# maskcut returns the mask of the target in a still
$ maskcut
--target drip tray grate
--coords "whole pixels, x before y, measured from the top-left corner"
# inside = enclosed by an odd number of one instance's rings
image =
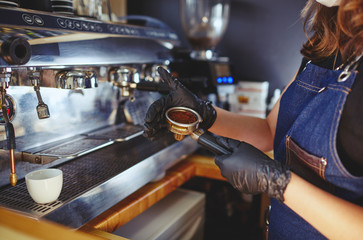
[[[122,123],[122,124],[114,126],[109,126],[106,128],[77,136],[54,143],[43,146],[24,150],[22,155],[17,155],[22,158],[17,160],[39,164],[46,164],[61,158],[75,158],[94,151],[108,146],[117,142],[123,142],[128,141],[143,134],[143,127],[138,125],[134,125]]]
[[[91,133],[84,135],[91,139],[106,139],[114,141],[120,141],[118,142],[126,141],[132,138],[137,135],[141,135],[143,131],[143,127],[139,125],[126,124],[122,124],[122,127],[114,126],[108,128],[103,130],[101,130]]]
[[[40,217],[50,212],[55,209],[63,203],[59,200],[52,203],[46,204],[38,204],[34,202],[28,193],[26,186],[26,183],[23,181],[17,184],[16,187],[10,187],[3,190],[0,194],[0,205],[6,207],[7,207],[24,212],[28,213],[36,217]]]
[[[105,182],[111,178],[119,174],[150,156],[160,151],[166,147],[171,143],[170,139],[152,142],[148,141],[141,137],[138,137],[126,142],[117,143],[80,157],[67,162],[57,167],[63,171],[63,189],[57,201],[49,204],[38,204],[34,202],[28,193],[24,179],[19,180],[18,184],[13,187],[9,185],[0,189],[0,206],[6,207],[18,211],[29,214],[37,218],[41,218],[58,208],[70,202]]]

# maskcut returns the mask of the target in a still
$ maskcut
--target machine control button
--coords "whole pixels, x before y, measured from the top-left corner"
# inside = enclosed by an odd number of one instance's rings
[[[111,33],[114,33],[115,29],[115,27],[111,25],[109,25],[108,28]]]
[[[33,18],[36,24],[40,25],[44,25],[44,21],[43,20],[40,16],[34,15]]]
[[[66,28],[67,26],[64,20],[60,18],[58,18],[57,21],[58,25],[63,28]]]
[[[140,32],[138,30],[134,29],[131,30],[131,31],[133,35],[140,35]]]
[[[75,21],[74,20],[74,25],[77,29],[81,30],[82,28],[81,24],[79,23],[81,22]]]
[[[85,22],[82,22],[81,24],[83,29],[85,30],[89,30],[90,28],[89,24]]]
[[[70,29],[74,29],[75,28],[74,23],[70,20],[66,19],[68,20],[65,20],[66,27]]]
[[[32,25],[34,22],[33,18],[29,15],[27,14],[22,14],[22,18],[27,24]]]
[[[103,32],[103,30],[101,26],[100,25],[96,25],[96,30],[99,32]]]

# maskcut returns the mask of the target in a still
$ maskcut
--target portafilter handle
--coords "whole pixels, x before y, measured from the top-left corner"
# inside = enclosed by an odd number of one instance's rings
[[[210,151],[217,155],[226,154],[230,154],[233,152],[229,149],[225,148],[225,147],[218,144],[215,137],[209,132],[201,129],[197,129],[190,134],[190,135],[192,139],[196,141],[205,148]]]

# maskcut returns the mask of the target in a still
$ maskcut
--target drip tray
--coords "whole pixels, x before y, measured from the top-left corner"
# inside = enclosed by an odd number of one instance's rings
[[[22,212],[28,213],[35,218],[39,218],[48,213],[52,211],[62,204],[62,200],[58,200],[52,203],[48,204],[37,204],[33,201],[28,193],[25,182],[24,181],[17,183],[16,187],[8,188],[3,189],[0,193],[0,205],[6,207]]]
[[[137,137],[125,142],[117,142],[104,148],[98,150],[78,157],[56,167],[63,171],[64,181],[63,188],[58,201],[48,204],[36,204],[31,198],[27,191],[24,179],[19,180],[18,184],[14,187],[6,186],[0,189],[0,206],[24,213],[38,219],[43,218],[74,228],[78,228],[126,197],[161,174],[166,170],[188,155],[194,152],[198,147],[195,141],[187,138],[180,142],[176,142],[172,135],[168,135],[159,140],[151,142],[141,136]],[[98,137],[98,133],[91,136]]]
[[[44,145],[44,146],[28,149],[16,154],[16,160],[40,164],[47,164],[55,160],[62,158],[75,158],[110,145],[116,142],[122,142],[130,140],[143,134],[143,130],[142,126],[123,123],[119,125],[112,126],[99,130],[88,133],[75,136],[71,138]]]

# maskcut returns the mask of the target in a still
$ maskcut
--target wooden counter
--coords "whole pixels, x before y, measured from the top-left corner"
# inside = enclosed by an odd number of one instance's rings
[[[72,239],[81,240],[99,240],[103,239],[118,240],[126,240],[126,239],[103,231],[91,230],[87,233],[79,231],[75,231],[67,227],[51,222],[44,220],[39,221],[35,219],[29,217],[0,207],[0,239],[15,240],[37,240],[41,239],[58,240]]]
[[[221,175],[219,169],[214,163],[214,159],[199,155],[192,155],[178,164],[169,169],[163,179],[157,182],[153,182],[146,185],[102,214],[97,217],[77,231],[61,225],[45,220],[36,220],[27,216],[17,213],[8,210],[0,207],[0,226],[1,238],[10,239],[63,239],[78,239],[82,240],[111,239],[126,239],[109,233],[126,223],[147,209],[193,177],[198,176],[216,179],[225,180]]]
[[[215,164],[213,158],[207,157],[200,155],[192,155],[181,162],[168,170],[167,170],[164,178],[157,182],[153,182],[146,185],[125,199],[120,202],[97,217],[81,228],[81,230],[88,231],[93,228],[99,230],[111,233],[132,219],[146,210],[157,202],[182,185],[194,176],[204,177],[221,180],[226,180],[221,174],[219,169]]]
[[[111,233],[143,212],[193,177],[204,177],[219,180],[226,180],[221,174],[219,169],[215,164],[213,158],[200,155],[194,154],[179,163],[166,171],[165,177],[159,181],[149,183],[92,220],[77,231],[68,228],[54,223],[43,220],[39,221],[0,208],[0,232],[7,230],[9,236],[15,236],[13,231],[17,231],[24,236],[29,236],[29,238],[21,238],[25,239],[47,239],[126,239],[121,237],[116,236]],[[265,200],[261,205],[266,205]],[[18,237],[12,238],[8,239],[19,239]]]

